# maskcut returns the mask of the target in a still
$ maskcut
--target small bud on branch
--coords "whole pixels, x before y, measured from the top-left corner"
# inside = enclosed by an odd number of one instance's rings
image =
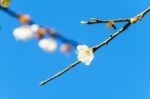
[[[115,31],[116,29],[115,22],[113,21],[109,21],[107,24],[107,28],[109,29],[114,28]]]

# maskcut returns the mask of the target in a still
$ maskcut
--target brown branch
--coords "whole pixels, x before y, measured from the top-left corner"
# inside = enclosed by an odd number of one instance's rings
[[[74,67],[81,62],[79,61],[77,61],[72,64],[68,66],[64,69],[53,76],[49,78],[48,79],[41,82],[40,85],[41,86],[54,79],[58,77],[59,76],[60,76],[66,72]]]
[[[126,25],[124,25],[121,29],[114,33],[115,34],[110,35],[110,37],[109,37],[104,41],[98,45],[95,46],[91,48],[93,51],[93,52],[97,51],[97,50],[105,45],[106,45],[118,35],[127,29],[131,24],[129,21]]]
[[[142,12],[135,17],[141,16],[142,19],[150,10],[150,7],[149,7]]]
[[[83,24],[87,24],[87,25],[101,23],[107,23],[111,21],[116,22],[129,22],[130,19],[129,18],[125,19],[121,19],[107,20],[103,20],[95,18],[91,18],[90,21],[82,21],[79,23]]]
[[[91,25],[92,24],[103,23],[107,23],[111,21],[116,22],[129,22],[130,20],[130,18],[122,18],[118,19],[106,20],[99,19],[95,18],[92,18],[88,21],[82,21],[79,23],[84,24]],[[148,8],[138,15],[136,17],[140,16],[144,17],[146,13],[150,11],[150,7],[148,7]]]
[[[56,31],[54,31],[52,32],[51,28],[43,27],[45,26],[40,25],[41,28],[43,28],[47,29],[50,36],[54,37],[64,43],[68,43],[72,45],[74,47],[75,47],[80,44],[78,42],[67,38],[62,35]],[[16,12],[8,8],[4,8],[0,6],[0,10],[4,11],[6,13],[10,16],[16,18],[18,20],[20,15],[21,14],[19,14]],[[32,20],[30,20],[29,22],[30,26],[31,24],[35,24],[37,23]]]
[[[128,29],[128,27],[132,25],[131,20],[132,19],[134,18],[137,19],[137,17],[141,16],[140,17],[140,19],[136,20],[137,21],[136,22],[140,20],[150,11],[150,7],[148,8],[138,15],[132,18],[128,19],[128,23],[126,24],[120,29],[105,40],[101,43],[91,48],[91,51],[92,49],[94,53],[95,52],[99,49],[105,45],[106,45],[112,40],[124,31]],[[40,84],[41,86],[54,79],[60,76],[69,70],[76,66],[78,65],[76,64],[82,63],[80,61],[76,61],[76,62],[70,65],[64,69],[53,76],[44,81],[43,80]]]

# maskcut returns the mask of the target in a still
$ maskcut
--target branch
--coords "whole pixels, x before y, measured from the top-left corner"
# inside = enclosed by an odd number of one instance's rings
[[[92,51],[95,52],[99,49],[105,45],[106,45],[112,40],[124,31],[131,25],[130,21],[128,18],[128,23],[126,24],[119,30],[113,34],[104,41],[98,45],[95,46],[90,49],[94,50]],[[70,65],[66,68],[56,74],[48,79],[40,83],[40,85],[43,85],[52,80],[58,77],[59,76],[60,76],[66,72],[74,67],[78,64],[80,63],[80,61],[76,61],[76,62]],[[150,11],[150,7],[148,8],[141,13],[135,17],[133,18],[139,17],[139,15],[141,20],[146,14],[147,13]]]
[[[149,7],[141,13],[136,16],[132,18],[128,19],[130,18],[126,19],[122,20],[123,19],[113,20],[115,22],[123,22],[127,21],[129,23],[126,24],[120,29],[105,40],[101,43],[91,48],[93,51],[94,52],[95,52],[99,49],[105,45],[106,45],[112,40],[124,31],[128,29],[130,25],[131,26],[133,23],[131,21],[133,18],[138,19],[136,18],[139,17],[141,18],[137,18],[139,19],[137,20],[136,21],[136,22],[142,19],[150,10],[150,7]],[[44,85],[50,81],[60,76],[71,69],[76,66],[80,63],[82,62],[79,61],[77,61],[75,62],[64,69],[53,76],[44,81],[43,80],[40,84],[40,86]],[[101,21],[101,22],[105,23],[103,22],[109,22],[107,20],[103,21],[105,20]]]
[[[121,29],[117,32],[112,35],[107,39],[100,44],[95,46],[92,48],[91,48],[93,51],[94,52],[103,46],[109,43],[112,39],[118,35],[123,31],[127,29],[130,25],[130,23],[127,24]],[[40,85],[41,86],[54,79],[54,78],[58,78],[56,77],[60,76],[69,70],[76,66],[78,66],[76,65],[80,63],[80,61],[77,61],[72,64],[68,66],[64,69],[53,76],[44,81],[41,82]]]
[[[84,24],[88,24],[88,25],[100,23],[107,23],[111,21],[116,22],[129,22],[130,19],[129,18],[125,19],[121,19],[107,20],[103,20],[95,18],[91,18],[90,21],[82,21],[79,23]]]
[[[90,49],[94,50],[92,51],[95,52],[99,49],[105,45],[106,45],[117,36],[127,29],[131,24],[129,21],[126,25],[125,25],[119,30],[115,33],[111,35],[109,36],[111,37],[109,37],[104,41],[98,45],[95,46]]]
[[[124,18],[116,19],[112,20],[114,19],[110,20],[103,20],[95,18],[91,18],[90,21],[82,21],[79,23],[83,24],[87,24],[88,25],[102,23],[107,23],[111,21],[116,22],[129,22],[130,20],[130,18]],[[140,16],[144,17],[146,13],[150,11],[150,7],[148,7],[148,8],[138,15],[136,17]]]
[[[46,28],[46,27],[40,25],[40,27],[44,28],[49,31],[49,32],[48,32],[50,36],[51,34],[51,36],[56,38],[62,42],[71,44],[72,45],[75,47],[78,45],[79,45],[79,43],[73,40],[67,38],[63,36],[57,32],[53,33],[55,32],[51,32],[52,30],[50,28]],[[21,15],[8,8],[4,8],[0,6],[0,10],[4,11],[6,13],[12,17],[13,17],[17,19],[19,19],[20,16]],[[30,26],[31,24],[35,24],[37,23],[32,20],[30,20],[29,22]]]
[[[141,16],[142,19],[150,10],[150,7],[149,7],[142,12],[135,17]]]
[[[60,76],[69,70],[76,66],[78,66],[76,65],[80,63],[80,61],[77,61],[72,64],[68,66],[64,69],[53,76],[49,78],[48,79],[41,82],[40,85],[41,86],[54,79],[58,77],[59,76]]]

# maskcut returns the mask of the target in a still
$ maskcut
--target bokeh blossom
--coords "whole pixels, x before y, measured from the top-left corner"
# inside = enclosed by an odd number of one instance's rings
[[[38,30],[38,25],[23,25],[19,27],[15,29],[14,28],[13,34],[16,39],[22,41],[26,41],[34,37],[35,32]]]
[[[57,47],[57,43],[54,39],[50,38],[44,38],[40,40],[39,43],[39,47],[45,51],[48,52],[54,52],[55,51]]]

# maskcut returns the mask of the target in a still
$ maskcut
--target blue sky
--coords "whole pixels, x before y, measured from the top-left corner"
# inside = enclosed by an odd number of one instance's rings
[[[57,50],[55,53],[49,54],[43,51],[39,48],[37,44],[37,40],[33,40],[26,42],[19,42],[15,40],[12,34],[13,29],[20,25],[18,21],[4,13],[5,12],[0,11],[0,25],[2,29],[0,32],[0,99],[150,99],[150,48],[149,44],[150,40],[149,38],[150,34],[150,21],[150,14],[147,14],[143,19],[143,20],[132,26],[125,32],[119,36],[106,46],[102,48],[102,49],[95,53],[95,57],[90,66],[85,66],[84,64],[80,64],[76,67],[62,76],[54,80],[43,87],[39,87],[39,82],[47,78],[55,73],[59,71],[77,59],[74,51],[67,56],[61,53]],[[26,13],[30,14],[33,20],[42,25],[54,27],[56,29],[63,35],[68,38],[73,39],[83,44],[86,44],[91,47],[96,44],[98,44],[108,37],[112,33],[116,31],[112,30],[106,30],[106,24],[101,24],[93,25],[89,26],[80,24],[80,20],[87,20],[93,17],[104,19],[126,18],[135,16],[136,15],[145,9],[150,5],[150,0],[121,0],[73,0],[75,1],[67,0],[46,0],[42,1],[38,0],[12,0],[10,8],[17,12]],[[120,28],[124,24],[117,24],[117,27]]]

